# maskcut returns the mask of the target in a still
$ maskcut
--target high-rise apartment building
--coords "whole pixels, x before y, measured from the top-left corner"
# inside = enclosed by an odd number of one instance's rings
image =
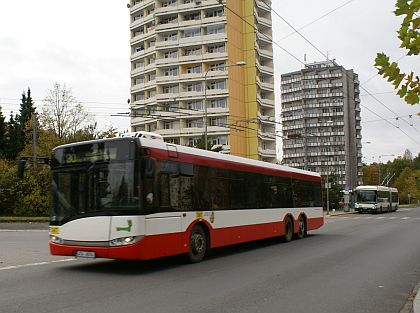
[[[162,135],[167,142],[185,145],[195,145],[206,132],[209,143],[223,147],[225,153],[272,162],[276,162],[273,63],[271,17],[271,0],[132,0],[130,5],[131,57],[131,131],[142,130],[156,132]]]
[[[362,164],[361,141],[361,127],[359,85],[358,75],[351,70],[347,70],[333,61],[327,61],[307,65],[302,70],[282,75],[281,79],[282,99],[282,111],[281,115],[283,136],[283,164],[299,168],[306,169],[334,177],[339,185],[344,189],[350,190],[360,184],[362,176],[361,169]]]

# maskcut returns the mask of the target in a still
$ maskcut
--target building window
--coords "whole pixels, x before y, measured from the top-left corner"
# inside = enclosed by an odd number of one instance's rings
[[[208,35],[224,33],[225,32],[225,28],[224,25],[212,25],[207,27],[207,33]]]
[[[149,98],[152,98],[156,96],[156,90],[150,90],[149,93]]]
[[[192,92],[198,92],[202,90],[202,86],[200,82],[196,83],[193,83],[187,84],[187,91]]]
[[[191,66],[187,68],[187,72],[188,74],[201,73],[202,71],[201,65],[197,65],[195,66]]]
[[[197,55],[201,55],[201,47],[196,47],[198,48],[193,48],[185,49],[184,51],[184,55],[187,56]]]
[[[163,88],[163,92],[164,94],[173,93],[177,93],[179,92],[179,88],[178,85],[172,85],[168,86],[164,86]]]
[[[209,52],[207,53],[221,53],[225,52],[225,45],[223,44],[219,44],[217,45],[213,45],[209,46],[207,51]]]
[[[210,71],[225,71],[226,67],[225,63],[223,62],[224,63],[220,63],[212,64],[210,67]]]
[[[228,144],[228,140],[227,136],[218,136],[220,137],[215,137],[210,139],[210,142],[214,145],[226,145]]]
[[[175,23],[179,20],[177,20],[177,16],[172,16],[170,17],[164,18],[160,20],[160,24],[164,24]]]
[[[215,10],[211,10],[213,11],[206,12],[206,16],[207,18],[216,17],[220,17],[224,15],[224,10],[222,9],[217,9]]]
[[[210,121],[210,126],[215,126],[226,127],[227,125],[227,117],[220,117],[216,118],[211,118]]]
[[[172,33],[164,36],[164,41],[173,41],[177,40],[177,33]]]
[[[142,77],[138,78],[136,78],[135,81],[135,85],[142,84],[144,83],[144,78]]]
[[[200,137],[191,137],[189,138],[188,139],[188,145],[192,147],[197,146],[200,140]]]
[[[180,144],[180,142],[179,138],[166,138],[163,140],[167,143],[176,144]]]
[[[145,96],[144,98],[144,93],[140,93],[142,94],[136,94],[135,97],[135,101],[144,100]]]
[[[144,50],[144,45],[143,44],[137,47],[135,47],[135,52],[137,52],[135,53],[140,52]]]
[[[194,28],[192,29],[188,29],[184,31],[184,37],[186,38],[200,36],[200,28]]]
[[[175,49],[174,51],[168,51],[164,53],[164,58],[176,58],[178,57],[178,53]]]
[[[221,81],[217,81],[211,82],[209,86],[208,85],[208,89],[214,90],[217,89],[226,89],[226,81],[224,80],[219,80]]]
[[[168,0],[166,1],[162,1],[161,4],[162,7],[176,6],[177,2],[177,0]]]
[[[163,127],[164,125],[164,129],[171,129],[175,128],[173,126],[173,122],[168,122],[166,121],[162,124],[164,124]]]
[[[202,128],[203,124],[203,120],[201,119],[190,119],[192,120],[187,120],[187,128]]]
[[[155,73],[151,73],[147,75],[148,79],[148,81],[154,81],[156,78],[156,74]]]
[[[211,100],[210,104],[210,108],[225,108],[227,107],[227,103],[226,98],[222,98],[224,99],[215,99]]]
[[[187,103],[187,109],[192,110],[197,110],[197,111],[202,109],[202,102],[200,101],[192,101]]]
[[[198,12],[196,13],[188,14],[184,16],[184,20],[186,21],[195,20],[200,20],[201,18],[200,13]]]
[[[167,76],[178,76],[178,68],[176,67],[172,67],[174,68],[168,68],[164,70],[164,75]]]

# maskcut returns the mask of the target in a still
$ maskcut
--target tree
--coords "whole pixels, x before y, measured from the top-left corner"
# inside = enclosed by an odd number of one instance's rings
[[[5,145],[4,154],[5,158],[9,160],[14,160],[17,156],[19,153],[19,146],[15,143],[19,142],[19,141],[21,137],[19,125],[16,120],[13,116],[13,111],[10,116],[9,120],[6,124],[6,141]]]
[[[41,114],[41,123],[46,129],[53,130],[63,143],[75,136],[81,129],[92,128],[94,123],[93,118],[76,98],[73,96],[71,88],[66,88],[65,84],[61,85],[56,82],[51,90],[48,91],[47,95],[44,99],[44,104],[45,106]]]
[[[395,187],[398,188],[401,203],[408,203],[409,198],[413,201],[417,201],[420,197],[420,185],[418,179],[420,175],[420,170],[414,171],[410,168],[406,167],[401,173],[395,182]]]
[[[3,115],[1,105],[0,108],[0,159],[4,157],[4,154],[6,146],[6,125],[5,118]]]
[[[27,122],[31,120],[33,115],[34,115],[35,111],[34,103],[32,98],[30,89],[29,87],[26,95],[24,91],[22,94],[22,99],[21,99],[19,115],[16,116],[16,128],[17,126],[16,135],[17,137],[14,143],[18,152],[22,151],[27,143],[32,141],[33,139],[27,137],[25,131],[26,126]]]
[[[207,150],[215,152],[219,152],[223,151],[223,147],[219,145],[215,145],[209,141],[207,143]],[[202,134],[201,138],[200,138],[195,146],[192,146],[199,149],[205,150],[205,134]]]
[[[419,103],[420,91],[420,81],[418,76],[415,76],[413,72],[407,74],[401,71],[397,62],[391,62],[389,57],[384,53],[378,53],[375,62],[375,66],[378,70],[378,73],[391,82],[396,90],[398,90],[397,94],[409,104],[413,105]],[[400,47],[408,50],[406,55],[418,55],[420,51],[420,19],[417,13],[420,9],[420,0],[397,0],[396,5],[396,9],[394,12],[396,16],[404,16],[404,19],[398,32],[398,37],[401,41]]]
[[[363,177],[363,184],[366,185],[377,185],[380,183],[379,180],[379,164],[374,163],[369,165],[365,165],[362,167]]]

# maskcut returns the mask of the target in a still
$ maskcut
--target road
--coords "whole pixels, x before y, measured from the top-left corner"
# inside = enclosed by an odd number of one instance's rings
[[[420,207],[381,215],[345,215],[326,218],[325,227],[311,233],[308,238],[288,243],[280,243],[270,240],[216,250],[211,257],[198,264],[183,264],[177,257],[149,262],[127,262],[108,260],[76,260],[65,257],[53,257],[48,254],[47,240],[48,236],[44,225],[22,231],[6,230],[11,227],[0,223],[0,313],[45,312],[63,313],[88,312],[140,312],[144,313],[153,312],[265,312],[352,312],[399,312],[409,294],[420,279]]]

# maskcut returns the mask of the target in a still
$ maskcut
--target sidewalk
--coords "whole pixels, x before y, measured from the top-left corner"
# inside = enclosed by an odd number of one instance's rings
[[[327,213],[328,212],[324,211],[324,216],[335,216],[342,215],[353,214],[357,213],[354,209],[350,208],[352,209],[349,209],[349,211],[339,210],[330,210],[330,215],[327,215]]]

